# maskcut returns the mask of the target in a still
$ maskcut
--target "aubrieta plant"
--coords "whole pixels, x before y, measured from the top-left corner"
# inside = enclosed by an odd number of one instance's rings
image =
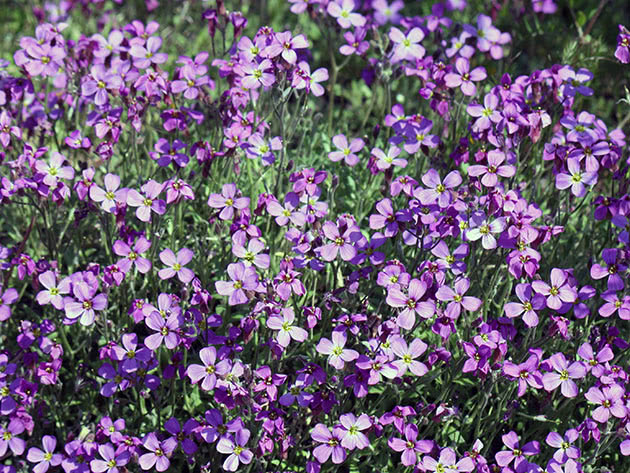
[[[1,11],[0,63],[0,472],[234,472],[609,473],[630,471],[630,189],[627,141],[630,42],[626,3],[546,0],[404,2],[400,0],[139,1],[29,1]]]

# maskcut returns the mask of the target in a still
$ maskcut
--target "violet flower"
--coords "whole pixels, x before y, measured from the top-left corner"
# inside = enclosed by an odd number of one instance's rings
[[[591,267],[590,274],[592,278],[598,280],[608,276],[607,285],[608,291],[619,291],[624,289],[624,281],[620,274],[627,270],[627,266],[617,262],[619,255],[619,250],[612,248],[607,248],[602,251],[602,257],[607,266],[606,268],[596,263]]]
[[[338,23],[342,28],[347,29],[352,26],[357,27],[363,27],[367,20],[360,14],[353,11],[356,6],[354,0],[332,0],[328,5],[326,10],[330,16],[336,19]]]
[[[357,240],[361,235],[357,227],[349,226],[342,236],[336,224],[330,221],[323,223],[322,229],[323,233],[332,243],[325,244],[319,247],[321,258],[327,261],[331,261],[335,259],[339,253],[343,261],[348,261],[354,258],[357,253],[357,249],[350,243]]]
[[[421,28],[416,27],[412,28],[406,35],[396,27],[392,27],[388,35],[394,46],[393,47],[392,56],[390,60],[392,64],[399,62],[403,60],[413,61],[417,59],[421,59],[425,54],[425,49],[420,43],[425,37],[424,33]]]
[[[572,380],[583,378],[587,372],[586,368],[582,362],[573,362],[570,366],[563,353],[559,352],[551,356],[548,360],[555,372],[549,372],[544,374],[543,379],[543,385],[546,391],[553,391],[560,385],[562,395],[568,398],[573,398],[577,396],[579,392],[578,385]]]
[[[166,471],[170,465],[169,457],[177,446],[177,440],[172,437],[160,442],[154,432],[150,432],[143,440],[143,447],[150,451],[144,454],[139,457],[138,462],[140,466],[143,470],[149,470],[155,467],[158,472]]]
[[[502,436],[503,443],[509,450],[500,451],[495,455],[495,459],[498,465],[502,467],[506,467],[513,462],[514,469],[519,473],[524,472],[527,464],[526,456],[532,456],[540,452],[540,447],[539,442],[535,441],[529,442],[521,447],[519,443],[518,435],[513,431],[512,431]]]
[[[570,459],[577,460],[580,456],[580,449],[572,445],[579,437],[579,432],[575,429],[568,429],[563,436],[556,432],[550,432],[547,436],[545,442],[550,446],[557,449],[553,456],[553,459],[562,464],[566,463]]]
[[[236,305],[246,303],[249,299],[244,291],[253,291],[257,290],[259,284],[257,274],[254,268],[241,262],[237,263],[232,263],[228,265],[227,272],[232,281],[215,281],[215,288],[220,295],[229,296],[228,305]]]
[[[481,182],[484,186],[492,188],[498,185],[498,176],[504,177],[508,178],[514,176],[516,172],[516,168],[514,166],[507,164],[502,164],[506,158],[505,153],[496,149],[488,152],[487,155],[488,165],[472,165],[468,167],[468,172],[469,176],[477,177],[482,175]]]
[[[0,426],[0,457],[4,457],[4,456],[9,448],[13,454],[13,455],[18,456],[22,455],[26,446],[26,441],[25,441],[17,436],[23,433],[25,429],[23,422],[18,418],[12,418],[6,428]]]
[[[94,322],[96,311],[104,310],[107,306],[107,298],[105,294],[96,294],[97,287],[91,286],[84,282],[80,281],[72,284],[73,288],[73,294],[76,300],[72,300],[65,302],[64,306],[66,317],[70,319],[76,319],[80,317],[80,323],[85,326],[89,326]]]
[[[339,464],[344,462],[346,458],[346,451],[341,445],[341,439],[343,436],[345,431],[339,427],[334,427],[332,431],[325,425],[321,423],[318,423],[311,433],[311,438],[317,442],[322,443],[313,450],[314,456],[320,464],[324,463],[332,456],[332,460],[334,464]]]
[[[416,360],[420,356],[427,350],[427,344],[418,338],[414,338],[410,345],[408,346],[406,341],[401,337],[395,337],[391,342],[391,348],[393,353],[399,358],[392,362],[392,364],[398,371],[398,376],[403,376],[407,371],[407,369],[417,376],[422,376],[429,371],[425,364]]]
[[[206,391],[210,391],[215,388],[217,381],[217,376],[224,376],[231,370],[231,363],[229,359],[222,360],[216,363],[216,349],[213,347],[207,347],[200,350],[199,354],[203,365],[195,364],[189,365],[186,371],[187,376],[190,378],[192,383],[195,384],[201,380],[201,388]]]
[[[127,204],[133,207],[137,207],[136,214],[137,218],[143,222],[151,222],[151,210],[159,215],[163,215],[166,211],[166,204],[164,200],[157,198],[163,190],[164,186],[153,180],[150,180],[141,187],[142,194],[134,189],[129,189],[127,196]]]
[[[410,281],[408,289],[408,295],[405,295],[401,290],[394,287],[389,289],[386,301],[389,306],[396,307],[400,307],[404,308],[397,317],[397,325],[402,328],[409,330],[414,326],[416,319],[416,314],[425,319],[431,318],[435,312],[435,305],[433,301],[420,301],[427,289],[426,284],[422,281],[414,278]]]
[[[168,247],[159,253],[160,260],[168,267],[158,271],[158,275],[162,280],[169,279],[176,275],[182,283],[187,284],[193,279],[194,275],[193,271],[185,267],[193,258],[194,254],[189,248],[181,248],[176,255]]]
[[[103,445],[99,445],[98,450],[102,458],[102,460],[97,459],[91,460],[90,465],[91,470],[96,473],[100,473],[104,472],[109,473],[119,473],[119,467],[125,466],[129,461],[131,456],[129,452],[126,451],[116,454],[114,447],[108,443]]]
[[[7,320],[11,317],[11,310],[9,306],[14,303],[18,299],[19,295],[16,289],[12,288],[7,288],[5,291],[0,285],[0,322]]]
[[[354,350],[345,348],[347,337],[345,333],[337,330],[332,332],[332,341],[326,338],[322,337],[316,347],[316,351],[321,354],[328,355],[328,363],[336,369],[341,370],[344,368],[344,362],[349,362],[358,358],[359,353]]]
[[[569,157],[567,160],[567,167],[569,174],[565,173],[560,173],[556,175],[556,188],[563,190],[571,187],[571,193],[577,197],[583,197],[586,193],[586,185],[593,186],[597,181],[597,172],[582,172],[579,160],[576,158]]]
[[[522,316],[524,323],[529,327],[534,327],[538,325],[539,319],[536,311],[543,309],[546,305],[546,300],[542,294],[534,293],[530,283],[521,283],[516,286],[515,293],[522,303],[510,302],[505,304],[504,309],[505,315],[510,318]]]
[[[348,413],[340,416],[339,420],[343,431],[341,442],[341,446],[346,449],[351,450],[357,449],[361,450],[368,447],[370,444],[368,437],[363,433],[361,431],[369,429],[372,425],[369,416],[366,414],[362,414],[357,418],[353,413]]]
[[[470,312],[474,312],[478,310],[483,302],[479,299],[474,297],[464,295],[468,290],[470,286],[470,281],[466,278],[459,278],[455,283],[454,290],[447,286],[441,286],[436,293],[436,298],[441,301],[449,302],[444,313],[451,319],[457,319],[461,312],[462,307]]]
[[[267,327],[278,332],[276,336],[277,341],[282,347],[286,348],[292,339],[298,342],[304,342],[308,337],[308,332],[302,328],[294,325],[295,317],[294,310],[291,308],[285,308],[276,316],[272,316],[267,319]]]
[[[116,255],[125,257],[117,262],[117,264],[124,273],[127,273],[131,268],[133,264],[139,272],[143,274],[147,273],[151,268],[151,262],[147,259],[140,256],[141,255],[148,251],[151,246],[151,242],[141,235],[133,245],[133,249],[123,241],[119,240],[116,241],[113,246],[113,250]]]
[[[536,280],[532,282],[532,288],[538,293],[546,296],[546,304],[550,309],[557,310],[562,306],[562,303],[573,303],[577,298],[577,293],[575,289],[570,286],[566,272],[558,268],[553,268],[551,271],[551,286],[542,280]]]
[[[447,73],[444,77],[445,85],[450,88],[461,87],[462,93],[467,96],[474,96],[477,90],[474,83],[486,79],[487,75],[485,70],[486,69],[480,66],[471,71],[469,61],[463,57],[458,57],[455,63],[455,68],[457,72],[453,72]]]
[[[114,174],[109,173],[105,175],[104,179],[105,191],[94,183],[90,188],[89,194],[91,199],[97,203],[101,203],[101,207],[105,212],[112,213],[116,207],[116,203],[122,204],[127,202],[127,189],[118,189],[120,185],[120,177]]]
[[[422,464],[425,469],[429,471],[433,471],[437,473],[446,472],[471,472],[476,469],[473,460],[469,457],[464,457],[458,461],[454,450],[450,448],[445,448],[440,451],[440,454],[438,460],[436,460],[430,456],[425,456],[423,459]]]
[[[503,364],[502,370],[504,374],[518,380],[518,397],[522,397],[525,393],[528,385],[529,386],[535,389],[543,389],[542,375],[538,369],[539,362],[539,358],[536,354],[531,354],[526,361],[518,365],[506,360]]]
[[[431,205],[437,202],[440,208],[445,208],[449,206],[453,199],[453,189],[460,185],[462,181],[461,174],[457,171],[451,171],[442,181],[437,171],[431,168],[423,175],[422,180],[423,184],[428,187],[426,189],[419,187],[415,189],[413,195],[424,205]]]
[[[620,385],[615,383],[608,386],[598,387],[593,386],[584,395],[587,400],[599,406],[591,414],[592,418],[598,422],[605,424],[611,416],[623,419],[627,414],[627,409],[624,402],[625,389]]]
[[[328,156],[331,161],[336,162],[343,159],[348,166],[355,166],[359,161],[359,157],[354,153],[358,153],[365,146],[365,142],[359,138],[355,138],[349,143],[344,134],[334,135],[332,139],[333,144],[338,148],[338,151],[333,151],[328,153]]]
[[[32,463],[37,463],[33,468],[33,473],[45,473],[52,466],[57,466],[62,463],[63,455],[59,453],[54,453],[57,441],[55,437],[48,435],[44,435],[42,438],[42,442],[43,450],[36,447],[31,447],[27,454],[27,460]]]
[[[179,338],[177,332],[180,326],[180,314],[176,312],[171,313],[167,319],[163,318],[158,311],[153,311],[145,320],[146,325],[152,330],[157,332],[145,338],[144,345],[152,351],[156,351],[162,343],[170,350],[174,349],[179,344]]]
[[[234,183],[224,184],[222,188],[222,194],[210,194],[208,201],[208,206],[218,209],[222,209],[219,215],[220,220],[230,220],[234,215],[234,209],[241,210],[249,207],[250,201],[249,197],[237,197],[237,189]]]
[[[168,58],[168,54],[164,53],[158,53],[158,51],[162,45],[162,40],[160,37],[150,36],[145,45],[134,42],[129,50],[129,54],[134,60],[134,66],[140,69],[146,69],[150,67],[154,64],[158,65],[166,62]]]
[[[401,461],[404,466],[414,466],[418,461],[418,453],[429,454],[433,449],[433,442],[429,440],[417,440],[418,432],[418,427],[414,424],[407,424],[404,429],[404,439],[395,437],[391,437],[388,441],[389,448],[397,452],[402,452]]]
[[[250,431],[246,429],[239,429],[232,437],[231,435],[222,437],[219,441],[216,448],[218,452],[229,455],[223,463],[223,468],[228,471],[235,471],[239,468],[239,463],[248,464],[253,460],[253,453],[245,447],[250,437]]]

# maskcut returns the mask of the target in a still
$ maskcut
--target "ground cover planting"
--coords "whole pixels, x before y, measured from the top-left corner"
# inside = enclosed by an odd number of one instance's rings
[[[630,116],[630,14],[624,1],[612,0],[268,0],[254,1],[63,0],[15,3],[1,10],[0,31],[0,472],[218,472],[627,473],[630,469],[630,281],[630,160],[626,138]]]

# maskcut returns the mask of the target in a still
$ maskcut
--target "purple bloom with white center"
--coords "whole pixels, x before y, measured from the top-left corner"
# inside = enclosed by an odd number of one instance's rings
[[[560,386],[562,395],[568,398],[573,398],[577,396],[579,392],[578,386],[572,379],[580,379],[586,376],[587,370],[583,363],[577,361],[569,364],[563,353],[559,352],[551,356],[548,361],[556,372],[549,372],[544,374],[543,379],[543,386],[546,391],[552,391],[556,389]]]
[[[345,332],[336,330],[332,332],[332,341],[326,338],[321,338],[316,348],[317,352],[328,356],[328,361],[330,365],[339,370],[344,369],[344,362],[349,362],[358,358],[359,353],[351,349],[344,348],[347,340]]]
[[[19,295],[16,289],[12,288],[9,288],[3,291],[2,287],[0,287],[0,322],[7,320],[11,317],[11,310],[9,306],[14,303],[18,299]]]
[[[55,437],[48,435],[44,435],[42,438],[42,442],[43,450],[36,447],[31,447],[27,454],[27,460],[32,463],[37,463],[33,468],[33,473],[45,473],[52,466],[58,466],[61,462],[63,458],[63,455],[58,453],[54,453],[57,441]]]
[[[541,280],[536,280],[532,282],[532,288],[538,293],[546,296],[546,303],[548,308],[555,310],[559,310],[563,303],[573,303],[577,298],[577,293],[575,289],[569,285],[567,273],[561,269],[557,268],[553,268],[551,271],[551,285]]]
[[[17,436],[23,433],[25,429],[23,422],[17,418],[13,418],[5,429],[0,425],[0,457],[4,457],[4,456],[9,448],[13,454],[13,455],[18,456],[22,455],[26,446],[26,441],[18,437]]]
[[[506,467],[514,461],[513,467],[517,473],[524,473],[528,467],[528,462],[525,457],[535,455],[540,452],[540,447],[539,442],[535,441],[528,442],[528,443],[521,447],[519,443],[519,436],[513,431],[512,431],[502,436],[503,443],[510,450],[504,450],[499,452],[495,455],[495,459],[498,465],[502,467]]]
[[[228,220],[233,218],[234,214],[234,210],[241,210],[249,207],[250,201],[249,197],[237,197],[237,189],[235,183],[223,184],[222,194],[210,194],[208,201],[208,206],[218,209],[222,209],[219,215],[220,220]]]
[[[512,177],[516,173],[516,169],[514,166],[507,164],[501,164],[505,161],[506,157],[504,152],[497,150],[492,150],[487,154],[488,164],[486,165],[471,165],[468,169],[468,174],[473,177],[482,176],[481,182],[484,186],[492,188],[498,184],[498,176],[505,177]]]
[[[357,250],[351,243],[357,241],[362,236],[358,228],[350,225],[343,234],[340,234],[339,229],[335,223],[328,221],[322,225],[322,231],[325,237],[333,241],[318,248],[322,259],[326,261],[333,261],[339,253],[343,261],[348,261],[354,258],[357,254]]]
[[[260,158],[263,165],[268,166],[274,163],[276,158],[274,152],[282,149],[282,142],[281,138],[277,136],[269,140],[265,140],[262,134],[258,133],[254,133],[248,138],[248,142],[243,144],[242,147],[245,151],[248,158],[253,159]]]
[[[151,242],[141,235],[136,241],[132,247],[120,240],[116,241],[113,246],[113,250],[116,255],[125,257],[117,262],[117,266],[126,274],[131,268],[133,264],[139,272],[143,274],[147,273],[151,268],[151,262],[147,259],[140,256],[141,255],[148,251],[151,246]]]
[[[257,290],[259,284],[257,274],[254,268],[241,262],[229,264],[227,270],[228,274],[233,281],[215,281],[215,288],[220,295],[229,296],[229,305],[235,305],[247,303],[249,299],[244,291],[253,291]]]
[[[410,281],[407,295],[403,293],[400,289],[393,287],[389,289],[386,301],[389,306],[396,307],[400,307],[404,308],[398,316],[396,322],[399,327],[409,330],[413,327],[416,321],[416,313],[421,317],[425,319],[431,318],[435,312],[435,305],[433,301],[420,301],[426,292],[427,286],[423,281],[414,278]]]
[[[525,324],[529,327],[534,327],[538,325],[539,319],[536,311],[543,309],[546,305],[546,299],[542,294],[534,293],[530,283],[522,283],[517,285],[515,290],[517,297],[520,299],[521,303],[512,302],[506,303],[504,307],[505,315],[510,318],[513,318],[521,316]]]
[[[131,456],[128,451],[123,451],[117,455],[112,444],[107,443],[103,445],[99,445],[98,451],[103,460],[95,459],[90,461],[90,466],[91,470],[96,473],[100,473],[104,472],[109,473],[119,473],[119,467],[125,466],[129,461]]]
[[[627,270],[627,266],[617,262],[619,255],[619,250],[612,248],[607,248],[602,251],[602,257],[607,266],[606,268],[596,263],[590,268],[590,274],[592,278],[597,280],[608,277],[607,284],[608,291],[619,291],[624,289],[624,281],[620,274],[625,272]]]
[[[194,278],[194,272],[184,266],[193,259],[194,254],[189,248],[181,248],[176,256],[171,249],[167,248],[159,253],[160,260],[168,267],[158,271],[158,276],[162,279],[169,279],[177,275],[178,278],[182,283],[187,284]]]
[[[489,250],[493,249],[497,247],[497,241],[493,234],[503,233],[507,225],[505,217],[500,217],[489,223],[482,213],[475,213],[470,219],[475,226],[466,232],[466,238],[471,241],[476,241],[481,239],[483,248]]]
[[[553,456],[553,459],[562,464],[566,463],[570,459],[578,459],[580,455],[580,450],[576,447],[572,445],[579,437],[579,432],[575,429],[568,429],[563,436],[556,432],[551,432],[547,435],[546,440],[547,445],[557,449]]]
[[[556,175],[556,188],[563,190],[571,187],[571,193],[577,197],[583,197],[586,193],[586,185],[593,186],[597,181],[598,172],[582,172],[579,160],[575,158],[569,157],[566,161],[568,173],[560,173]]]
[[[367,429],[372,426],[369,416],[366,414],[362,414],[357,418],[353,413],[348,413],[340,416],[339,420],[343,431],[341,442],[341,446],[351,451],[352,450],[357,449],[361,450],[368,447],[370,443],[368,438],[364,433],[360,432]]]
[[[402,452],[401,461],[404,466],[414,466],[418,461],[418,453],[422,453],[429,454],[433,449],[433,442],[429,440],[417,440],[418,434],[418,427],[414,424],[407,424],[404,429],[404,439],[395,437],[391,437],[388,441],[389,448],[397,452]]]
[[[413,195],[424,205],[431,205],[437,202],[441,208],[445,208],[449,206],[453,199],[453,194],[452,190],[461,184],[462,180],[460,173],[457,171],[451,171],[442,181],[438,173],[435,169],[430,169],[422,176],[422,183],[427,187],[426,189],[419,187],[415,189]]]
[[[195,384],[201,381],[201,388],[206,391],[214,390],[217,382],[217,376],[223,376],[230,372],[231,367],[231,363],[229,359],[222,360],[216,363],[216,357],[217,355],[215,347],[207,347],[200,350],[199,354],[203,365],[195,364],[189,365],[186,371],[187,376],[190,378],[192,383]]]
[[[239,468],[239,463],[248,464],[253,460],[253,453],[246,446],[250,436],[250,431],[246,429],[240,429],[232,436],[230,435],[222,437],[219,441],[216,448],[218,452],[229,455],[225,460],[222,466],[227,471],[235,471]]]
[[[340,26],[345,29],[352,27],[350,26],[359,27],[363,27],[367,20],[360,14],[353,11],[356,6],[354,0],[338,0],[336,1],[332,1],[328,3],[327,10],[328,14],[335,18]]]
[[[605,424],[611,416],[622,419],[627,415],[627,409],[624,402],[625,389],[620,385],[615,383],[608,386],[598,387],[591,387],[584,396],[589,401],[599,406],[591,414],[592,418],[598,422]]]
[[[233,241],[232,252],[234,255],[245,260],[248,265],[254,265],[259,268],[266,269],[270,266],[270,255],[261,252],[265,249],[265,245],[263,241],[257,238],[253,238],[247,241],[247,234],[244,232],[239,232],[233,236],[232,241]],[[244,247],[246,243],[248,247]]]
[[[346,431],[339,427],[334,427],[332,431],[325,425],[321,423],[318,423],[311,433],[311,438],[317,442],[322,443],[313,450],[314,456],[320,464],[324,463],[332,456],[332,462],[336,465],[344,462],[346,458],[346,451],[341,445],[341,439],[344,435]]]
[[[341,160],[345,160],[345,163],[350,166],[355,166],[359,161],[359,157],[354,153],[358,153],[365,146],[365,142],[359,138],[355,138],[349,143],[344,134],[334,135],[332,139],[333,144],[338,148],[338,151],[333,151],[328,153],[328,156],[331,161],[336,162]]]
[[[137,218],[143,222],[151,222],[151,210],[159,215],[163,215],[166,211],[166,204],[164,200],[157,198],[165,186],[153,180],[150,180],[141,187],[142,194],[134,189],[129,189],[127,196],[127,204],[133,207],[137,207],[136,212]]]
[[[425,37],[424,33],[420,28],[416,27],[412,28],[406,35],[396,27],[392,27],[388,35],[393,44],[394,44],[392,53],[391,62],[396,63],[404,60],[413,61],[417,59],[421,59],[425,54],[425,49],[420,43]]]
[[[277,341],[282,347],[286,348],[292,339],[298,342],[304,342],[308,337],[308,332],[302,328],[294,325],[295,317],[294,310],[291,308],[283,308],[279,315],[270,316],[267,320],[267,327],[278,332],[276,336]]]
[[[469,62],[466,58],[460,57],[455,61],[455,70],[458,72],[450,72],[444,76],[445,85],[450,88],[461,87],[462,93],[467,96],[474,96],[477,91],[475,84],[472,82],[479,82],[487,78],[486,69],[480,66],[471,71]]]
[[[120,177],[114,174],[109,173],[105,175],[104,180],[105,189],[104,190],[95,184],[90,187],[89,195],[92,200],[98,203],[101,203],[101,207],[105,212],[112,213],[116,207],[117,203],[121,204],[126,203],[128,189],[118,189],[120,185]]]
[[[154,432],[150,432],[143,440],[143,447],[150,451],[144,454],[139,457],[138,462],[140,466],[143,470],[149,470],[154,467],[159,472],[166,471],[170,465],[170,461],[168,457],[174,451],[177,446],[177,440],[172,437],[160,442]]]
[[[145,338],[144,345],[152,351],[156,351],[162,343],[170,350],[174,349],[179,343],[179,337],[177,333],[180,327],[180,314],[176,312],[171,313],[168,318],[162,317],[159,312],[154,311],[145,318],[145,324],[152,330],[156,332]]]
[[[129,50],[129,55],[133,57],[134,62],[134,66],[140,69],[146,69],[150,67],[154,64],[162,64],[166,62],[168,58],[168,54],[158,52],[162,45],[162,38],[153,36],[148,38],[146,44],[144,44],[134,42]]]
[[[76,300],[65,302],[64,307],[66,317],[70,319],[76,319],[80,317],[80,323],[85,326],[89,326],[94,322],[96,311],[104,310],[107,306],[107,297],[103,294],[96,294],[97,286],[91,286],[81,280],[80,282],[73,283],[73,294]]]
[[[390,342],[392,351],[398,358],[391,363],[398,371],[398,376],[403,376],[408,370],[417,376],[422,376],[429,371],[427,366],[423,363],[415,360],[427,351],[427,344],[417,337],[408,346],[406,341],[401,337],[394,337]]]
[[[445,313],[449,318],[454,319],[458,318],[463,308],[471,312],[476,312],[480,307],[482,302],[479,298],[464,295],[468,290],[470,286],[470,281],[466,278],[459,278],[455,283],[454,290],[447,286],[441,286],[436,293],[436,298],[441,301],[449,302],[446,308]]]

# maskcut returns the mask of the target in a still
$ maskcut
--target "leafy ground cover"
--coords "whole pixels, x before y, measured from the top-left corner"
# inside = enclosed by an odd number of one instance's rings
[[[0,27],[0,467],[0,473],[168,471],[527,473],[627,472],[630,468],[629,323],[630,204],[626,134],[629,120],[630,22],[626,2],[578,0],[404,2],[400,0],[118,1],[17,2],[2,8]]]

